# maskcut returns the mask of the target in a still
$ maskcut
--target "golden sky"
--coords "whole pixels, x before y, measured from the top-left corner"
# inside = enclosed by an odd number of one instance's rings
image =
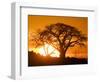
[[[52,24],[58,23],[62,23],[67,24],[73,26],[77,28],[81,31],[83,32],[81,33],[88,35],[88,18],[86,17],[79,17],[65,16],[41,16],[33,15],[29,15],[28,18],[28,34],[29,38],[28,45],[29,49],[32,48],[33,48],[31,41],[30,42],[31,37],[31,33],[35,32],[35,33],[39,30],[37,29],[42,30],[46,27],[45,26]],[[88,46],[86,44],[86,47],[81,47],[77,46],[69,49],[67,52],[67,56],[74,57],[82,57],[85,58],[83,57],[87,58],[88,56],[87,52],[88,50],[87,51]]]

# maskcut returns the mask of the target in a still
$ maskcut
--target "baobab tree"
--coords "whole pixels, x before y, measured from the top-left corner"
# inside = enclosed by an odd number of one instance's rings
[[[44,30],[40,31],[39,30],[38,40],[37,44],[38,42],[41,43],[43,45],[45,43],[46,43],[52,46],[60,52],[60,57],[63,63],[64,61],[65,63],[65,55],[67,52],[68,48],[76,46],[76,45],[85,46],[86,40],[87,42],[87,37],[83,34],[82,33],[81,31],[80,31],[76,28],[72,26],[61,23],[55,23],[57,24],[52,24],[45,27]]]

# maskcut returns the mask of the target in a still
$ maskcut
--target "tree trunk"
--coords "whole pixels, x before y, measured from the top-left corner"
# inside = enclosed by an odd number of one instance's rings
[[[61,49],[60,54],[60,60],[61,64],[65,64],[66,58],[65,60],[65,55],[66,51],[63,50],[65,49]]]

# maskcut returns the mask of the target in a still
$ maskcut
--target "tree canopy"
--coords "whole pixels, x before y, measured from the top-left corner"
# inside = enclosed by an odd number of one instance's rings
[[[60,53],[61,54],[60,56],[61,58],[65,58],[65,54],[68,49],[68,48],[73,47],[76,45],[85,46],[85,42],[87,41],[87,38],[85,34],[81,34],[83,33],[77,29],[78,28],[65,24],[61,23],[57,23],[55,24],[51,24],[45,27],[44,30],[37,32],[39,33],[35,36],[33,36],[33,41],[34,41],[36,46],[44,45],[46,43],[52,46],[57,49]]]

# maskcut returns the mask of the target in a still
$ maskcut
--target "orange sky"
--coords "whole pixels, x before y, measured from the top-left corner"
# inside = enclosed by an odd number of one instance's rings
[[[44,26],[46,26],[50,24],[61,23],[67,24],[73,26],[77,28],[81,31],[83,32],[81,33],[88,35],[88,18],[86,17],[78,17],[64,16],[41,16],[29,15],[28,18],[28,34],[29,38],[28,45],[29,49],[33,47],[32,44],[31,40],[30,42],[31,37],[31,33],[35,32],[35,33],[39,30],[37,29],[42,30],[46,27]],[[67,52],[67,56],[74,57],[80,57],[85,58],[83,57],[87,58],[88,57],[87,52],[87,46],[88,48],[87,44],[86,47],[81,47],[77,46],[69,49]]]

